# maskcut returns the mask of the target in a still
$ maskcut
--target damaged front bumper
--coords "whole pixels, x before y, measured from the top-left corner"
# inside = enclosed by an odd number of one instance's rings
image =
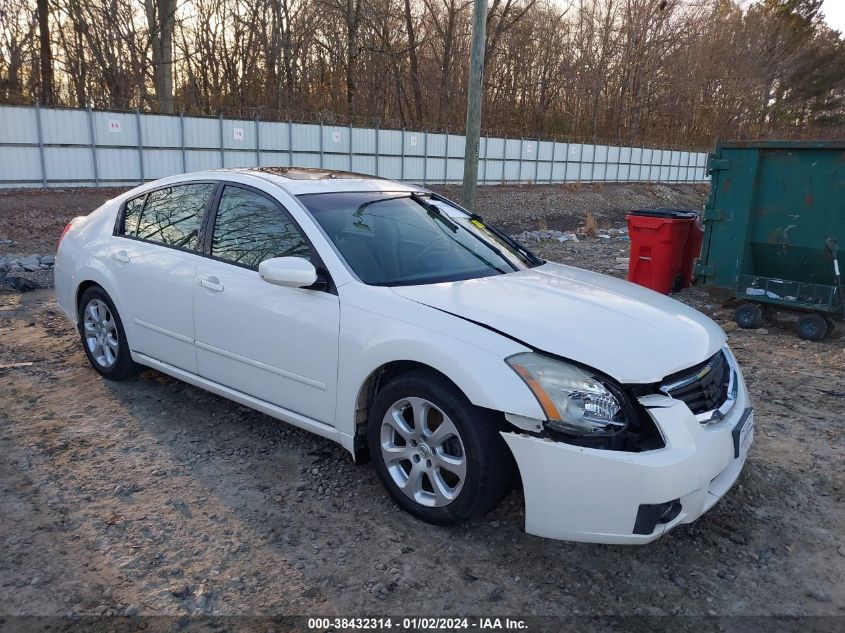
[[[636,453],[587,448],[517,432],[502,432],[516,460],[523,481],[526,511],[526,533],[554,539],[612,544],[641,544],[653,541],[677,525],[694,521],[711,507],[730,489],[742,470],[753,435],[753,416],[743,382],[740,377],[737,398],[730,412],[718,422],[703,425],[683,402],[662,396],[642,398],[641,402],[661,432],[665,443],[664,448]]]

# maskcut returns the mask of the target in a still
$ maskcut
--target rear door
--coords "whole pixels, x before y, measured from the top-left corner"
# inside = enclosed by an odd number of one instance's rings
[[[210,257],[202,259],[197,268],[194,289],[197,357],[199,373],[204,377],[260,399],[330,425],[334,425],[339,331],[339,301],[337,295],[323,289],[290,288],[271,285],[260,278],[256,269],[262,260],[282,256],[299,256],[310,260],[320,269],[319,258],[291,216],[280,204],[264,193],[252,188],[227,183],[221,191],[210,238]]]
[[[120,308],[131,349],[168,364],[193,373],[198,373],[194,342],[194,291],[196,266],[201,257],[200,230],[205,212],[209,206],[216,184],[211,182],[199,182],[165,187],[128,201],[110,251],[113,270],[119,285],[123,304]]]

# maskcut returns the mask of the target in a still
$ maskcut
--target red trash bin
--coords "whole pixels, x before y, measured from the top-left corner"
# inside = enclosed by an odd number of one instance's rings
[[[692,224],[698,215],[694,212],[671,209],[633,210],[627,217],[629,235],[631,243],[629,262],[628,280],[665,294],[679,290],[683,285],[685,277],[683,273],[684,255]]]

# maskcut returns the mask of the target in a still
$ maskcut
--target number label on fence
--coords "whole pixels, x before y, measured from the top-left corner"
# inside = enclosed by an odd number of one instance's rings
[[[108,129],[110,133],[121,133],[121,122],[118,120],[108,120]]]
[[[341,135],[339,131],[334,131],[332,134],[332,139],[333,143],[340,143],[341,141]]]
[[[244,139],[244,129],[242,128],[233,128],[233,139],[236,141],[243,141]]]

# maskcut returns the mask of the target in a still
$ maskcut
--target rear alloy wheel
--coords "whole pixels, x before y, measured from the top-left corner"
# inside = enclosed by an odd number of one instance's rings
[[[453,384],[441,375],[423,370],[416,370],[397,377],[381,389],[371,406],[368,424],[368,442],[371,456],[380,479],[395,502],[417,518],[439,525],[454,524],[482,515],[494,506],[507,491],[513,479],[514,461],[500,433],[503,422],[495,413],[473,406]]]
[[[102,300],[94,298],[89,301],[85,307],[83,318],[83,331],[86,345],[91,356],[99,367],[107,370],[111,368],[117,360],[119,349],[119,337],[114,317],[107,305]]]
[[[105,291],[98,286],[92,286],[85,291],[79,301],[79,331],[85,353],[93,368],[106,378],[113,380],[123,380],[136,374],[140,368],[131,358],[122,323],[112,301]]]

